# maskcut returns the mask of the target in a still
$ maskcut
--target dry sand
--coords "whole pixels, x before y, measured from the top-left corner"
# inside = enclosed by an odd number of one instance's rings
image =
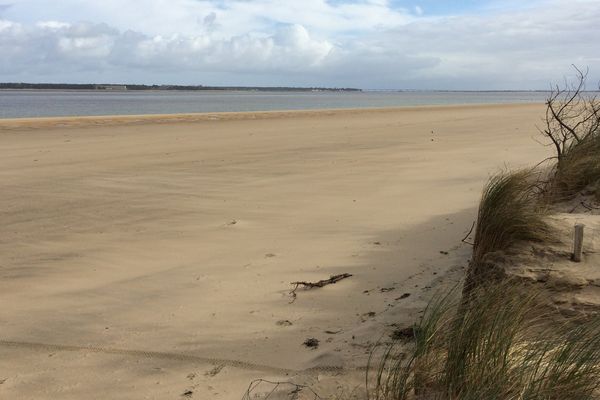
[[[361,384],[368,349],[391,324],[410,325],[436,288],[459,279],[471,249],[459,241],[471,226],[482,185],[490,174],[506,164],[519,167],[544,158],[548,150],[534,140],[543,105],[485,105],[393,109],[220,114],[177,116],[17,120],[0,120],[0,398],[15,399],[179,399],[188,389],[192,398],[239,399],[253,378],[291,379],[313,385],[323,393],[348,393]],[[290,304],[290,281],[317,280],[345,271],[355,276],[324,288],[299,292],[296,301]],[[321,340],[318,350],[308,349],[301,344],[309,336]]]

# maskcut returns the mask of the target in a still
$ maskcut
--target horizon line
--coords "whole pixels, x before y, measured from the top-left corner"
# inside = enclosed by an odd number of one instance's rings
[[[292,91],[296,90],[301,91],[344,91],[367,92],[543,92],[550,92],[553,88],[543,89],[443,89],[439,88],[433,89],[401,88],[366,88],[346,87],[324,86],[293,86],[281,85],[263,86],[241,85],[210,85],[188,84],[150,84],[128,83],[72,83],[62,82],[58,83],[44,82],[37,83],[29,82],[0,82],[0,90],[26,90],[30,89],[47,90],[103,90],[107,91],[164,90],[198,91],[205,90],[274,90],[283,91],[287,90]],[[583,92],[599,92],[600,90],[586,90]]]

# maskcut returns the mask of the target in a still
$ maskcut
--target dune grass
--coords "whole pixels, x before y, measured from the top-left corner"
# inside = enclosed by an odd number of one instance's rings
[[[470,294],[468,303],[459,300],[456,290],[431,301],[420,320],[414,327],[414,342],[407,344],[396,341],[386,347],[376,367],[369,370],[367,377],[370,398],[376,400],[431,399],[448,400],[503,399],[594,399],[600,384],[600,319],[596,318],[577,325],[573,324],[550,328],[532,315],[540,315],[534,294],[515,284],[506,283],[498,285],[479,287]]]
[[[384,347],[381,355],[372,354],[367,373],[367,387],[370,398],[376,400],[467,400],[490,399],[505,400],[600,399],[600,315],[557,323],[558,318],[541,309],[534,289],[506,279],[500,272],[496,277],[488,255],[509,249],[520,242],[548,242],[556,240],[555,232],[547,221],[549,204],[571,200],[585,189],[594,189],[600,202],[600,102],[581,93],[585,76],[581,73],[579,84],[574,90],[558,91],[548,100],[547,129],[543,132],[557,148],[556,162],[546,182],[541,182],[534,169],[499,173],[491,178],[484,189],[478,211],[472,257],[461,296],[458,289],[434,298],[425,309],[422,317],[412,328],[413,340],[408,343],[397,340]]]
[[[592,132],[577,141],[572,141],[558,160],[555,167],[555,171],[548,182],[547,197],[549,201],[553,203],[570,200],[588,186],[594,184],[600,183],[600,132]]]
[[[552,230],[545,220],[546,211],[539,201],[539,187],[533,170],[521,170],[514,172],[505,172],[497,174],[490,179],[483,192],[478,212],[473,251],[473,262],[478,263],[482,261],[486,254],[501,250],[505,250],[520,241],[546,241],[552,239],[553,235]]]
[[[599,398],[600,378],[600,315],[589,320],[557,324],[548,324],[552,319],[540,306],[533,288],[514,281],[487,279],[481,275],[474,284],[473,274],[484,274],[486,254],[505,250],[522,241],[548,242],[555,239],[555,234],[546,220],[547,212],[540,198],[540,184],[533,169],[501,173],[492,177],[484,189],[478,212],[472,261],[461,296],[456,289],[444,295],[435,297],[427,306],[422,317],[413,328],[414,340],[409,343],[395,341],[385,347],[382,356],[372,358],[367,376],[369,397],[375,400],[461,400],[494,399],[502,400],[583,399]]]

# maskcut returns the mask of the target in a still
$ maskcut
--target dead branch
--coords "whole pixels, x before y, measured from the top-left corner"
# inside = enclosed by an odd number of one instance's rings
[[[351,274],[347,273],[337,275],[333,275],[329,278],[325,280],[321,280],[317,282],[313,282],[301,281],[293,282],[290,284],[298,286],[302,285],[307,288],[323,287],[324,286],[335,283],[341,280],[352,276]]]
[[[597,132],[600,127],[600,100],[586,91],[585,86],[588,74],[588,68],[584,71],[573,65],[576,75],[574,83],[570,83],[566,80],[563,88],[557,85],[552,87],[551,91],[546,101],[546,111],[543,129],[540,129],[542,135],[549,139],[550,144],[554,146],[556,153],[556,157],[560,163],[563,156],[573,143],[579,142],[592,133]]]
[[[315,282],[301,281],[291,282],[290,284],[295,286],[290,292],[292,299],[291,304],[296,298],[296,293],[297,289],[301,286],[305,289],[319,288],[330,284],[334,284],[341,280],[342,280],[350,277],[354,275],[347,273],[342,273],[344,274],[332,275],[329,279],[322,280]]]

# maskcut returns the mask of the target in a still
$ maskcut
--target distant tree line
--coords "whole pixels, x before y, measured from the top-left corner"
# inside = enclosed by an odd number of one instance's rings
[[[287,87],[283,86],[271,87],[224,86],[183,85],[151,85],[129,84],[80,84],[58,83],[0,83],[0,89],[26,89],[49,90],[170,90],[193,91],[206,91],[210,90],[215,91],[296,91],[300,92],[313,91],[348,91],[357,92],[362,89],[350,88],[336,88],[314,87]]]
[[[94,90],[97,86],[93,84],[51,84],[43,83],[39,84],[21,83],[0,83],[0,89],[65,89]]]

